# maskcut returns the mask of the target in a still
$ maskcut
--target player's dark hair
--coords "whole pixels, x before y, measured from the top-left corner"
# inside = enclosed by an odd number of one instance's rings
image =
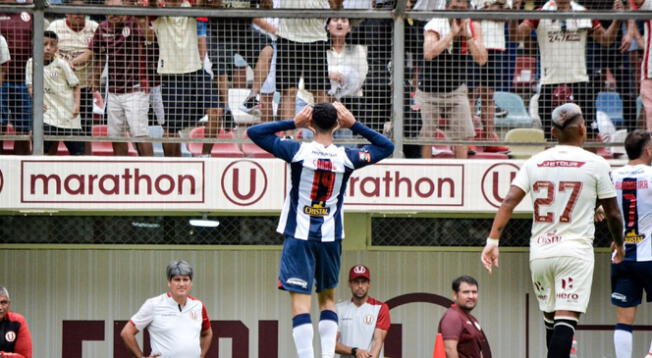
[[[462,282],[464,282],[470,285],[475,285],[473,286],[479,287],[478,282],[472,277],[467,275],[463,275],[455,279],[452,283],[452,288],[454,292],[459,292],[460,286]]]
[[[322,103],[314,106],[312,114],[312,122],[316,130],[321,131],[328,131],[334,128],[337,124],[337,111],[334,106],[330,103]]]
[[[632,160],[640,158],[646,145],[650,142],[651,138],[650,133],[644,130],[638,129],[628,134],[625,140],[625,148],[629,159]]]
[[[188,276],[192,281],[193,275],[193,267],[187,262],[183,260],[178,260],[170,263],[167,267],[166,271],[168,282],[175,276],[179,275],[184,276]]]
[[[44,37],[46,38],[55,39],[53,40],[58,41],[58,37],[56,33],[48,30],[49,31],[44,31]]]

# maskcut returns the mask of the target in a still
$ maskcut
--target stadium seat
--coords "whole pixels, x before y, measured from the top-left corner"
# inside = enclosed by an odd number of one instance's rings
[[[497,127],[518,128],[527,127],[532,127],[533,121],[526,109],[523,99],[517,94],[509,92],[496,91],[494,94],[494,99],[496,106],[500,107],[508,112],[504,118],[495,118],[495,123],[493,124]]]
[[[58,143],[57,154],[58,156],[69,155],[69,152],[63,141],[61,141]]]
[[[492,138],[488,138],[483,128],[475,128],[476,136],[473,138],[478,141],[495,141],[497,142],[501,140],[496,133],[492,133],[494,134],[490,137]],[[489,145],[491,146],[478,147],[478,149],[483,152],[494,153],[505,153],[509,152],[510,148],[506,146],[500,145]]]
[[[498,160],[509,159],[508,155],[504,153],[486,152],[481,151],[477,151],[473,154],[468,156],[468,159],[489,159]]]
[[[148,129],[149,136],[152,138],[162,138],[164,133],[162,126],[158,125],[151,125]],[[154,142],[153,144],[152,142],[154,156],[159,157],[163,157],[164,153],[163,146],[161,142]]]
[[[432,158],[454,158],[454,153],[449,145],[432,145]],[[447,140],[447,138],[444,132],[439,129],[435,129],[435,139]]]
[[[241,147],[242,151],[246,157],[259,158],[274,158],[274,156],[253,143],[243,143]],[[244,138],[248,138],[246,131],[244,133]]]
[[[616,125],[622,125],[624,121],[623,116],[623,103],[621,97],[618,92],[609,92],[603,91],[598,93],[596,97],[595,107],[596,111],[601,111],[608,115],[612,122]]]
[[[515,67],[512,82],[515,87],[531,87],[535,85],[537,81],[536,76],[536,57],[516,57]]]
[[[226,157],[235,158],[244,157],[244,153],[239,149],[237,143],[214,143],[211,152],[211,157]],[[187,146],[190,153],[194,156],[200,156],[203,152],[203,143],[188,143]],[[201,126],[192,129],[189,134],[189,138],[205,138],[205,127]],[[227,139],[233,139],[234,137],[232,132],[224,132],[222,129],[218,135],[218,138]]]
[[[91,151],[92,155],[101,156],[113,156],[114,154],[113,147],[111,142],[91,142]],[[93,125],[92,130],[92,137],[108,137],[108,125]],[[138,152],[134,147],[133,143],[128,143],[128,156],[138,156]]]
[[[12,140],[4,140],[2,144],[3,148],[2,154],[7,155],[15,154],[14,153],[14,141]],[[16,133],[15,129],[12,124],[7,124],[5,133],[3,134],[8,136],[11,135],[16,135]]]
[[[518,159],[525,159],[530,157],[535,154],[545,150],[545,145],[546,139],[543,130],[531,128],[516,128],[508,131],[505,137],[505,141],[514,143],[523,142],[542,142],[542,145],[522,146],[511,146],[509,156]]]

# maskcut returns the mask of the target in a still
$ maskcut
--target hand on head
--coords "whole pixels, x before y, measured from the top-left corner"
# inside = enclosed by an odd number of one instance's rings
[[[355,124],[356,120],[352,113],[341,103],[338,101],[334,101],[333,105],[337,111],[338,119],[338,123],[341,128],[351,128]]]
[[[310,128],[311,126],[313,108],[309,105],[307,105],[295,116],[294,120],[296,128]]]

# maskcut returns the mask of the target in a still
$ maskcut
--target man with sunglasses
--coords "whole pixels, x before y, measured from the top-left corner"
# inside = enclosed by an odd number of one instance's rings
[[[611,46],[615,40],[621,21],[613,21],[608,29],[604,29],[598,20],[584,19],[543,19],[537,20],[527,19],[519,24],[516,20],[510,21],[509,25],[512,41],[521,41],[530,36],[532,31],[536,31],[541,61],[540,68],[540,77],[541,87],[539,99],[539,113],[547,138],[550,139],[551,118],[550,114],[555,106],[571,101],[583,108],[587,118],[594,119],[594,91],[589,82],[586,63],[586,49],[587,37],[590,33],[594,40],[602,46]],[[573,1],[567,0],[549,0],[538,10],[545,11],[586,11],[584,7]],[[623,10],[622,0],[614,0],[613,9],[618,11]],[[515,0],[512,9],[521,10],[522,0]],[[559,104],[554,102],[557,97],[562,97]],[[572,95],[568,95],[568,91],[572,91]]]
[[[10,297],[8,291],[5,287],[0,286],[0,357],[7,358],[32,358],[32,343],[31,334],[25,319],[22,315],[10,311],[11,303]]]

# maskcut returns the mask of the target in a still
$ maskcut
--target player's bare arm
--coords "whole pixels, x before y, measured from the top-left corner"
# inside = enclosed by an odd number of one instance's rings
[[[458,352],[457,350],[458,340],[452,340],[448,339],[450,340],[444,340],[444,344],[446,353],[446,358],[459,358]]]
[[[614,263],[618,263],[622,262],[624,258],[623,237],[623,226],[621,214],[618,205],[616,197],[605,199],[601,199],[600,203],[605,212],[607,222],[613,241],[612,249],[614,252],[614,256],[612,260]]]
[[[377,328],[374,331],[371,349],[370,352],[370,357],[375,358],[381,358],[380,355],[384,342],[385,339],[387,335],[387,331]]]
[[[523,199],[526,193],[519,187],[512,185],[506,197],[503,201],[494,219],[488,241],[481,255],[481,259],[483,266],[487,269],[489,273],[492,273],[492,267],[499,267],[499,251],[497,243],[505,227],[508,223],[515,208]],[[496,240],[496,242],[489,242],[489,240]]]
[[[209,328],[201,332],[200,337],[200,343],[201,353],[200,358],[204,358],[206,355],[210,347],[212,340],[213,333],[212,332],[212,328],[209,327]]]
[[[439,56],[450,44],[453,40],[457,33],[455,32],[454,28],[459,32],[459,26],[455,26],[451,25],[451,32],[445,36],[441,37],[437,32],[431,31],[426,31],[424,37],[425,38],[424,45],[424,59],[429,61]]]

